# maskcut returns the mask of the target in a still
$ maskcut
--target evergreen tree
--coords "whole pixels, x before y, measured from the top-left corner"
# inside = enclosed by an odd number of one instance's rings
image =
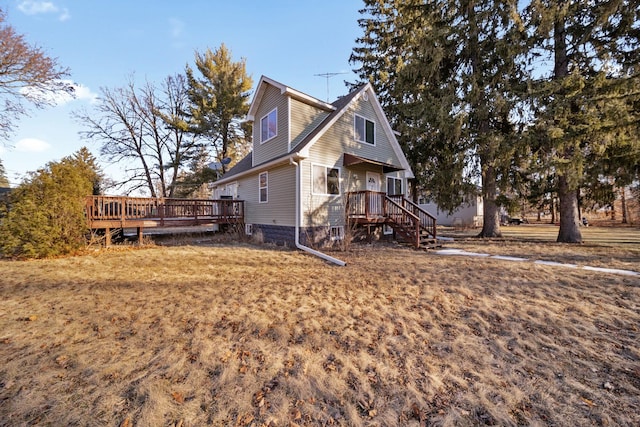
[[[417,176],[419,186],[429,191],[439,205],[452,210],[459,206],[466,194],[473,191],[474,178],[481,176],[484,205],[484,226],[480,235],[486,237],[499,236],[498,187],[508,179],[513,156],[517,151],[518,134],[515,119],[520,100],[516,94],[521,91],[522,71],[520,61],[524,52],[524,32],[515,0],[471,1],[454,2],[449,0],[420,1],[366,0],[359,23],[364,32],[351,58],[352,62],[362,64],[357,72],[362,79],[370,81],[381,95],[381,102],[391,117],[391,122],[401,133],[400,139]]]
[[[0,187],[8,188],[9,186],[9,182],[7,177],[5,168],[1,159],[0,160]]]
[[[40,258],[71,253],[85,246],[87,227],[84,211],[85,196],[99,193],[102,176],[94,158],[85,147],[76,153],[57,162],[51,162],[44,168],[33,173],[11,193],[9,209],[0,223],[0,253],[7,257],[28,258]]]
[[[242,151],[249,140],[250,132],[241,121],[248,111],[249,105],[249,92],[252,86],[252,79],[247,73],[244,58],[237,62],[232,61],[231,53],[223,43],[219,48],[213,51],[207,49],[203,54],[196,52],[195,57],[195,63],[199,76],[195,74],[193,69],[187,65],[186,72],[191,103],[191,129],[196,135],[201,136],[209,140],[214,151],[216,160],[220,161],[227,157],[236,157],[236,153]]]
[[[547,160],[548,166],[557,176],[560,205],[560,226],[557,241],[570,243],[581,242],[578,194],[581,185],[596,187],[608,162],[623,166],[635,161],[639,149],[637,100],[640,93],[638,62],[640,58],[638,21],[640,17],[639,1],[635,0],[596,0],[588,2],[570,2],[555,0],[533,0],[525,11],[532,42],[531,58],[552,61],[552,70],[532,82],[532,103],[535,114],[535,132],[542,136],[539,141],[541,155]]]

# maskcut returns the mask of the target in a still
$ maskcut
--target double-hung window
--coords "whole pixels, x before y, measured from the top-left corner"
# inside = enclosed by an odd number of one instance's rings
[[[340,195],[340,172],[338,168],[334,168],[318,165],[313,165],[312,182],[313,180],[313,194],[324,195]]]
[[[277,108],[270,112],[261,119],[260,124],[261,133],[260,142],[263,143],[277,136]]]
[[[263,172],[259,174],[259,203],[267,203],[268,201],[268,172]]]
[[[363,117],[355,114],[354,123],[354,132],[356,141],[370,144],[375,145],[375,124],[374,122]]]

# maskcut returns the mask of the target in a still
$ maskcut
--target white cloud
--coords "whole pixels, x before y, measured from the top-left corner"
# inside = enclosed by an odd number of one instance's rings
[[[175,18],[170,18],[169,21],[170,29],[170,33],[173,38],[179,38],[182,34],[185,26],[183,21],[180,20]]]
[[[71,17],[69,10],[67,8],[63,8],[61,11],[61,13],[58,18],[58,19],[62,22],[69,20]]]
[[[33,138],[25,138],[20,140],[16,143],[15,150],[22,152],[43,152],[48,150],[52,146],[45,141],[39,139]]]
[[[92,92],[90,88],[81,84],[76,83],[72,83],[74,87],[75,91],[75,99],[78,100],[87,101],[92,104],[97,103],[98,96],[96,93]]]
[[[50,1],[27,0],[23,0],[17,6],[19,10],[28,15],[46,14],[48,13],[59,14],[58,18],[60,21],[64,21],[69,20],[71,16],[68,9],[64,8],[61,9],[52,2]]]
[[[58,9],[52,2],[46,1],[24,0],[18,4],[18,9],[24,13],[28,15],[32,15],[46,13],[54,13],[58,11]]]
[[[73,95],[63,92],[54,94],[47,92],[43,92],[37,89],[30,87],[21,88],[21,93],[26,96],[43,100],[51,105],[60,106],[65,105],[76,100],[87,101],[91,104],[97,102],[98,96],[96,93],[92,92],[90,88],[81,84],[68,80],[62,80],[63,84],[72,86],[74,89]]]

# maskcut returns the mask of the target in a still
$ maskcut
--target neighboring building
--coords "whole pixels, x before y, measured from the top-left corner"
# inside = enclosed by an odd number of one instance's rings
[[[414,207],[405,204],[406,180],[414,176],[370,84],[365,84],[331,104],[310,96],[263,76],[259,82],[246,119],[253,122],[253,150],[214,184],[214,197],[244,200],[246,232],[250,234],[260,233],[264,241],[291,244],[298,239],[305,244],[317,244],[343,238],[346,227],[356,223],[379,226],[387,225],[402,234],[399,218]],[[386,194],[394,195],[395,203]]]
[[[458,227],[483,227],[483,200],[481,196],[470,196],[458,209],[450,213],[446,210],[440,210],[437,204],[432,202],[427,203],[421,198],[419,198],[419,206],[437,218],[436,219],[438,225]]]

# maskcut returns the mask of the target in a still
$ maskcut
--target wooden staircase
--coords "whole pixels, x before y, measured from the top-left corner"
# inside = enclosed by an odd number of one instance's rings
[[[433,248],[437,246],[436,218],[404,196],[385,196],[385,207],[388,214],[385,223],[392,227],[397,237],[402,240],[411,244],[417,248]]]
[[[363,225],[384,224],[392,227],[397,238],[408,243],[417,248],[431,248],[437,246],[436,223],[436,218],[402,195],[390,196],[381,192],[363,191],[349,193],[347,210],[350,220]]]

